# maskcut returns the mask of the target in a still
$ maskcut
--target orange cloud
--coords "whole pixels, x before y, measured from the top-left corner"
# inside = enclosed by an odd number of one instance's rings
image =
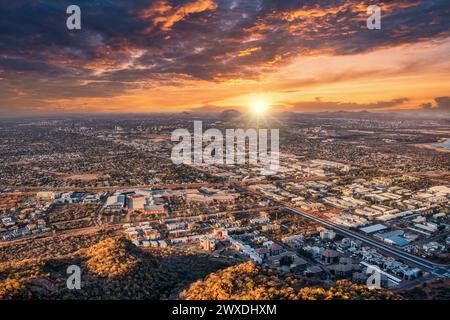
[[[285,13],[282,15],[282,19],[287,21],[292,22],[300,18],[318,18],[326,16],[330,14],[335,15],[345,8],[349,4],[345,5],[334,7],[326,8],[324,9],[319,6],[308,8],[304,8]]]
[[[266,65],[268,66],[272,66],[283,60],[282,56],[277,54],[273,60],[267,62]]]
[[[166,1],[168,0],[162,0],[157,2],[153,2],[151,6],[150,7],[139,12],[139,17],[145,19],[147,19],[156,15],[166,14],[168,12],[172,9],[172,6]]]
[[[153,21],[155,25],[162,24],[161,29],[167,31],[171,29],[173,25],[182,20],[191,14],[217,9],[217,4],[212,0],[198,0],[191,3],[185,4],[173,9],[164,1],[158,6],[149,9],[145,14],[148,17],[152,16],[155,14],[164,14],[157,17]]]
[[[251,48],[241,51],[238,55],[239,57],[243,57],[248,56],[255,52],[260,51],[261,51],[261,47],[253,47],[255,48]]]

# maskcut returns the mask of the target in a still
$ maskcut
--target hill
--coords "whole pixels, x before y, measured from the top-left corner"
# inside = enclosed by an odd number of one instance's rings
[[[93,234],[91,240],[83,239],[81,250],[78,245],[73,246],[71,252],[66,239],[56,239],[51,247],[45,253],[35,249],[36,257],[9,261],[0,263],[0,299],[180,299],[198,300],[207,299],[254,299],[258,300],[279,299],[400,299],[399,295],[383,290],[370,290],[363,286],[344,281],[337,282],[334,286],[324,287],[322,282],[304,277],[290,276],[259,266],[252,262],[247,262],[235,265],[227,261],[204,254],[197,254],[182,252],[172,249],[158,249],[142,250],[136,247],[128,240],[118,237],[108,237],[91,244],[98,236]],[[67,268],[72,265],[80,266],[81,272],[81,290],[68,290],[66,284]],[[23,249],[20,244],[14,250],[10,248],[4,254],[9,257],[14,251]]]
[[[240,118],[242,115],[242,113],[236,110],[232,109],[228,110],[226,110],[220,113],[219,118],[224,121],[231,121]]]
[[[182,299],[193,300],[269,300],[278,299],[301,300],[330,300],[334,299],[353,300],[372,299],[376,300],[395,299],[400,299],[400,296],[384,290],[369,290],[367,287],[353,284],[347,281],[338,281],[335,286],[327,288],[304,286],[308,283],[305,278],[282,275],[272,270],[266,269],[251,262],[247,262],[242,264],[230,267],[211,274],[204,279],[196,282],[179,295]]]
[[[180,292],[193,282],[219,269],[229,266],[228,262],[212,258],[207,255],[185,253],[170,249],[157,249],[149,251],[145,251],[136,247],[129,241],[121,238],[111,237],[100,241],[96,244],[65,255],[46,253],[44,257],[0,263],[0,299],[156,299],[163,299],[176,298]],[[66,284],[67,276],[67,268],[71,265],[79,266],[81,270],[81,290],[68,290]]]

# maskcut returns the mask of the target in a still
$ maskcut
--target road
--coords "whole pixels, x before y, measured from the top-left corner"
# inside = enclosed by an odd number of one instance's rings
[[[403,259],[421,267],[429,271],[434,270],[437,266],[430,262],[426,260],[421,258],[393,248],[388,246],[387,244],[383,244],[371,239],[344,228],[331,223],[325,221],[319,218],[313,216],[294,208],[284,206],[283,209],[297,214],[314,221],[319,223],[339,233],[361,241],[366,244],[393,255]]]
[[[190,183],[168,184],[154,184],[131,186],[127,185],[123,186],[112,186],[90,187],[86,186],[82,187],[71,186],[59,187],[44,187],[46,186],[38,187],[29,187],[7,186],[2,186],[1,189],[10,189],[15,191],[26,192],[53,191],[64,192],[72,191],[79,192],[93,192],[125,190],[140,189],[168,189],[189,188],[216,187],[223,186],[223,183],[203,182],[205,183]]]
[[[286,205],[262,194],[256,193],[256,194],[269,200],[277,204],[280,208],[301,216],[308,219],[316,222],[326,227],[351,238],[359,240],[363,243],[395,257],[399,258],[412,264],[418,266],[436,276],[442,277],[443,276],[450,278],[450,266],[437,264],[417,256],[413,255],[372,239],[359,234],[358,233],[334,224],[312,215],[292,207]],[[251,190],[245,189],[245,192],[255,193]]]

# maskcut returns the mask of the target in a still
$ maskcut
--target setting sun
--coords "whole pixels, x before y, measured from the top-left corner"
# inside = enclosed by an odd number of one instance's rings
[[[258,100],[253,101],[250,107],[252,112],[258,115],[262,115],[262,114],[266,113],[266,112],[268,108],[268,102],[262,99],[258,99]]]

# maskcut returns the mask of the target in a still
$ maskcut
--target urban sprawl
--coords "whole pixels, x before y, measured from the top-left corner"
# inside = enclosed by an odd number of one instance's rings
[[[249,260],[287,274],[299,274],[326,282],[344,278],[364,285],[370,275],[366,269],[374,266],[380,269],[382,287],[394,290],[409,288],[436,278],[449,278],[450,214],[449,150],[439,146],[449,136],[449,125],[435,120],[397,120],[362,114],[354,119],[331,115],[288,117],[280,130],[280,166],[276,175],[269,176],[261,175],[260,165],[175,165],[170,161],[171,131],[192,122],[190,117],[177,119],[163,116],[150,118],[100,119],[4,120],[0,126],[1,165],[0,187],[0,250],[10,252],[23,250],[21,243],[45,241],[49,238],[103,232],[128,238],[134,245],[144,250],[163,250],[169,248],[188,252],[208,254],[215,258],[238,262]],[[228,125],[241,125],[238,120],[205,118],[206,126],[225,129]]]

